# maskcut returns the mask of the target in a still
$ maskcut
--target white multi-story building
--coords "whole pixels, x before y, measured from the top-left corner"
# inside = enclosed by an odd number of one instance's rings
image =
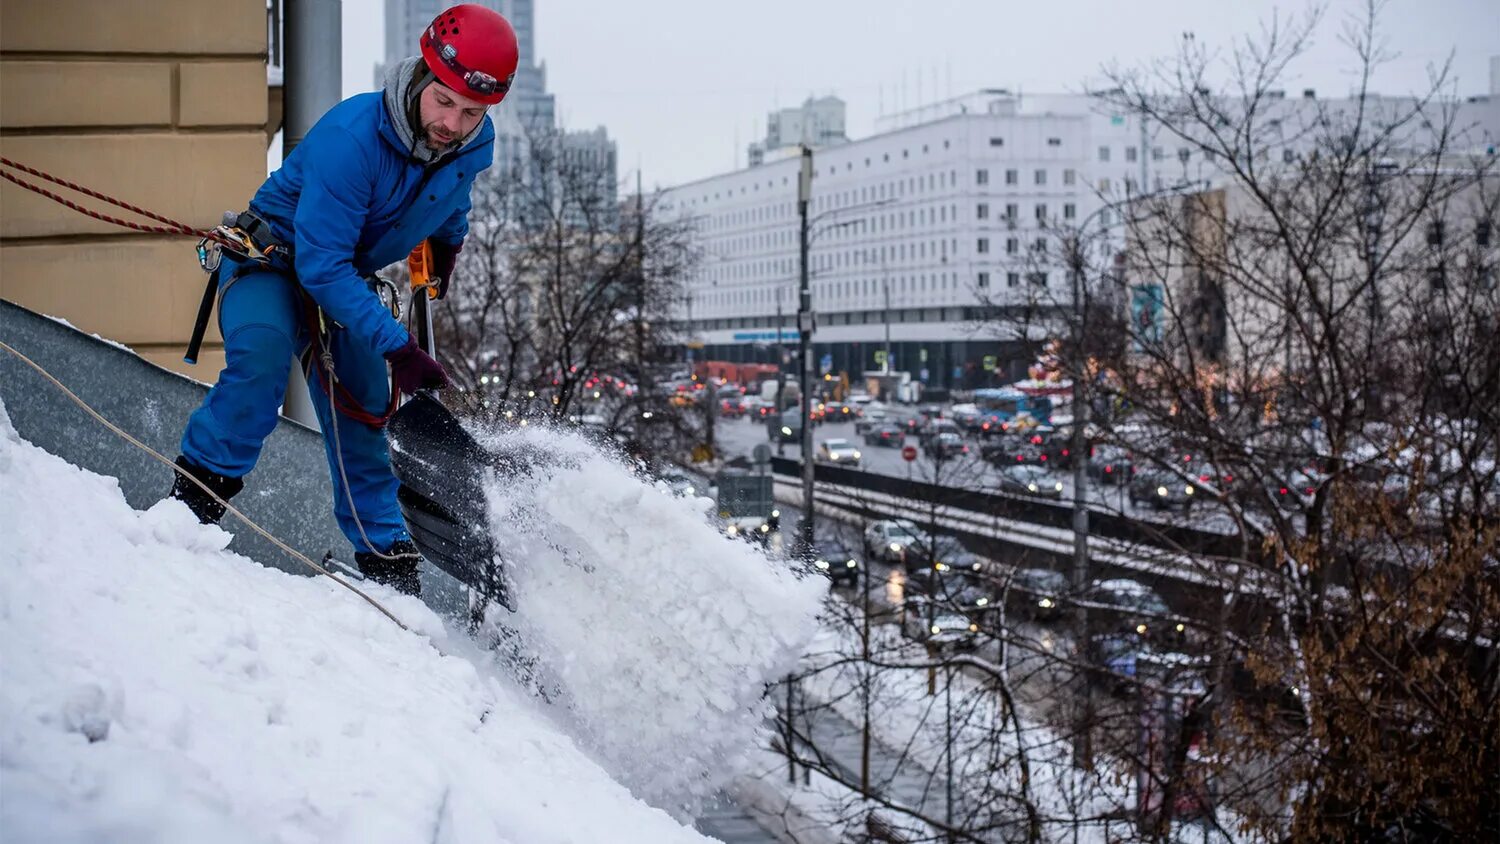
[[[820,98],[808,98],[800,107],[781,109],[768,115],[765,138],[749,144],[747,158],[750,166],[758,166],[769,160],[795,155],[799,146],[805,144],[818,149],[849,142],[846,132],[845,102],[837,97],[829,96]]]
[[[970,387],[1016,380],[1033,360],[1035,344],[1051,330],[1049,316],[1071,305],[1074,284],[1060,257],[1059,232],[1086,232],[1096,265],[1124,248],[1120,212],[1128,198],[1147,192],[1209,187],[1219,181],[1224,162],[1130,114],[1110,111],[1105,98],[1088,95],[1015,95],[1003,90],[985,90],[881,119],[877,135],[814,151],[810,268],[815,324],[814,358],[821,366],[854,374],[880,368],[888,336],[893,366],[934,387]],[[798,275],[797,155],[671,188],[669,209],[694,220],[706,258],[690,284],[684,317],[705,359],[773,361],[777,339],[795,346]],[[1292,163],[1314,135],[1290,131],[1300,122],[1356,103],[1320,100],[1309,90],[1299,98],[1278,97],[1273,109],[1288,124],[1286,143],[1271,142],[1257,154]],[[1481,98],[1464,105],[1464,118],[1493,124],[1497,104]]]
[[[1094,97],[1021,97],[992,89],[902,116],[886,132],[815,152],[810,257],[814,308],[818,315],[814,354],[819,361],[852,374],[879,368],[889,326],[893,365],[934,386],[972,385],[1019,377],[1033,354],[1024,337],[1002,336],[985,317],[1039,315],[1069,300],[1066,272],[1046,260],[1057,224],[1109,223],[1105,203],[1151,171],[1143,167],[1138,126],[1127,116],[1099,115]],[[791,157],[672,188],[669,199],[674,210],[695,220],[707,258],[690,285],[692,330],[710,359],[769,360],[781,307],[785,342],[794,343],[798,260],[797,175],[800,161]]]

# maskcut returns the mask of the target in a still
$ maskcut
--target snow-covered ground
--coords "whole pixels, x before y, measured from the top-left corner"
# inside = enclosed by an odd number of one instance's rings
[[[227,551],[228,533],[198,524],[183,505],[165,501],[142,513],[127,506],[114,480],[81,470],[21,440],[0,408],[0,836],[8,841],[410,842],[670,842],[702,839],[641,796],[678,811],[705,787],[704,768],[731,775],[767,711],[760,685],[784,669],[810,634],[818,584],[796,582],[775,568],[748,558],[705,526],[690,504],[626,482],[628,470],[578,464],[527,491],[533,526],[569,528],[573,536],[544,542],[513,525],[512,543],[531,542],[533,553],[518,565],[518,593],[528,610],[513,618],[564,696],[558,704],[542,704],[420,602],[376,587],[371,591],[417,633],[407,633],[328,579],[292,576]],[[691,569],[662,572],[675,559]]]

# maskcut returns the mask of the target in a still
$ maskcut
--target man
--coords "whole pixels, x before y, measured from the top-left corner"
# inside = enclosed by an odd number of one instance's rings
[[[422,349],[376,294],[370,274],[404,257],[425,239],[431,244],[439,299],[445,292],[467,229],[471,183],[492,163],[494,131],[486,110],[504,99],[518,63],[517,39],[507,20],[490,9],[466,3],[441,12],[420,38],[421,56],[405,60],[389,74],[383,91],[354,96],[329,110],[259,190],[238,223],[262,249],[273,246],[269,260],[240,260],[225,251],[220,271],[220,323],[227,365],[185,428],[178,465],[226,500],[240,491],[277,419],[293,358],[300,358],[327,447],[338,524],[355,548],[357,565],[367,577],[417,595],[419,554],[401,518],[384,429],[392,398],[386,372],[402,394],[447,385],[445,370]],[[225,508],[179,473],[172,490],[204,523],[217,523]]]

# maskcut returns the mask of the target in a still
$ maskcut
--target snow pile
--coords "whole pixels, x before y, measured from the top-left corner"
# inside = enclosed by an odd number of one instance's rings
[[[375,593],[402,618],[433,639],[405,632],[329,580],[291,576],[225,551],[229,534],[197,524],[184,506],[168,501],[141,513],[128,508],[114,480],[79,470],[21,440],[0,405],[0,700],[0,835],[13,842],[495,842],[668,842],[704,839],[635,799],[550,722],[547,708],[466,660],[440,654],[433,644],[455,652],[468,642],[447,639],[440,621],[420,603],[378,588]],[[617,725],[621,731],[644,727],[649,712]]]
[[[516,594],[519,611],[501,621],[517,630],[523,651],[540,668],[537,681],[576,721],[575,735],[622,782],[647,801],[686,816],[722,783],[748,766],[747,753],[764,742],[765,723],[774,713],[764,689],[792,670],[814,633],[827,582],[818,576],[798,580],[788,567],[744,542],[725,537],[704,517],[711,501],[677,499],[576,434],[530,427],[480,436],[488,448],[542,448],[559,460],[530,478],[507,478],[490,486],[491,528]]]

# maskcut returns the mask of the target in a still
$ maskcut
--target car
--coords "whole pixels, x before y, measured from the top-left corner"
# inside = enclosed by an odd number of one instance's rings
[[[1096,483],[1117,485],[1126,484],[1136,472],[1131,453],[1122,447],[1108,444],[1103,444],[1093,448],[1087,467],[1087,475]]]
[[[942,433],[951,433],[961,435],[961,429],[953,420],[935,417],[928,417],[926,422],[919,427],[918,432],[919,441],[924,448],[934,439]]]
[[[1327,476],[1313,469],[1296,469],[1286,473],[1284,477],[1267,480],[1267,492],[1280,508],[1292,510],[1304,509],[1312,505],[1319,488],[1326,482]]]
[[[1185,637],[1186,625],[1176,617],[1162,598],[1147,585],[1128,579],[1111,579],[1092,582],[1080,598],[1089,607],[1089,625],[1092,631],[1115,633],[1131,633],[1158,641],[1181,642]]]
[[[1207,690],[1208,657],[1191,655],[1168,649],[1160,649],[1143,636],[1127,632],[1096,634],[1089,637],[1085,650],[1085,658],[1091,669],[1091,682],[1109,689],[1112,694],[1119,697],[1132,696],[1138,692],[1143,682],[1167,690],[1175,697],[1201,697]]]
[[[904,549],[925,535],[908,520],[882,520],[871,523],[864,532],[863,539],[867,558],[888,563],[902,562]]]
[[[720,400],[720,415],[725,418],[737,418],[743,416],[747,413],[747,407],[743,398],[737,395],[724,396]]]
[[[1002,467],[998,472],[998,489],[1002,492],[1052,499],[1061,499],[1064,488],[1063,483],[1046,470],[1034,465],[1019,464]]]
[[[861,459],[861,452],[848,440],[840,438],[836,439],[827,439],[821,442],[815,455],[816,460],[832,464],[859,467]]]
[[[966,430],[975,431],[979,430],[983,419],[982,414],[977,405],[970,403],[953,405],[949,415],[958,426]]]
[[[853,421],[859,417],[860,411],[856,408],[840,402],[830,402],[825,405],[826,421],[833,423]]]
[[[1064,598],[1069,590],[1069,584],[1065,574],[1054,570],[1034,568],[1019,568],[1011,571],[1006,596],[1008,605],[1024,615],[1037,620],[1051,620],[1061,615]]]
[[[902,562],[908,572],[917,572],[932,568],[939,572],[964,571],[972,574],[982,572],[983,566],[981,559],[969,551],[953,537],[940,536],[930,542],[924,534],[919,534],[908,543],[902,553]]]
[[[960,457],[969,453],[969,448],[956,431],[943,431],[924,443],[923,448],[926,453],[935,459],[951,459]]]
[[[893,448],[901,448],[905,441],[905,430],[899,426],[891,424],[882,424],[864,433],[864,442],[868,445]]]
[[[1131,504],[1148,503],[1155,509],[1165,509],[1176,506],[1189,510],[1196,494],[1195,484],[1174,473],[1158,470],[1148,470],[1136,474],[1130,482],[1128,495]]]
[[[669,471],[659,476],[658,481],[666,486],[667,490],[675,497],[683,498],[699,495],[699,485],[696,481],[685,473],[674,471]]]
[[[980,447],[980,453],[982,458],[998,466],[1004,466],[1018,464],[1038,464],[1042,462],[1043,451],[1040,446],[1031,442],[1029,437],[1016,432],[1006,432],[986,438]]]
[[[855,421],[855,433],[862,435],[888,421],[889,415],[885,410],[878,408],[873,408],[859,412]]]
[[[818,571],[827,576],[836,584],[844,581],[853,586],[857,583],[862,569],[857,558],[844,544],[835,540],[819,540],[814,542],[807,556]]]
[[[802,427],[799,419],[792,417],[784,417],[778,420],[774,419],[767,424],[768,439],[784,443],[800,443],[802,438]]]
[[[917,642],[941,648],[952,648],[958,650],[971,650],[977,647],[980,628],[978,621],[964,614],[946,609],[936,604],[930,606],[926,600],[918,596],[905,602],[903,609],[902,630],[904,635]]]

